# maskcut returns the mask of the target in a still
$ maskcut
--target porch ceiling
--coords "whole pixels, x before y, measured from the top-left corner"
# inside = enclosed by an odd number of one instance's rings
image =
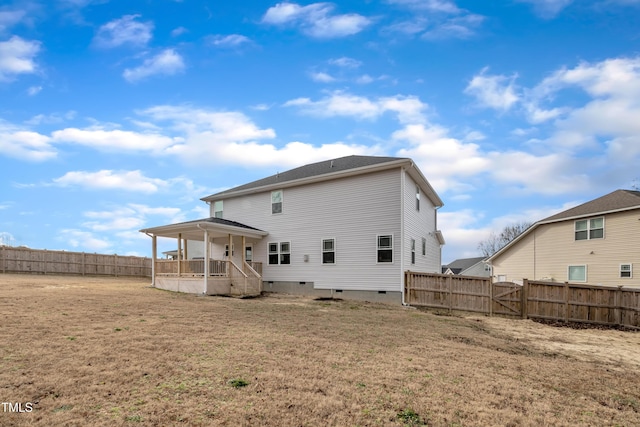
[[[180,234],[183,239],[199,241],[204,241],[204,230],[208,231],[210,238],[226,237],[230,234],[237,236],[243,236],[256,239],[261,239],[268,234],[268,232],[233,221],[220,218],[211,217],[198,220],[149,228],[140,230],[143,233],[160,237],[177,238]]]

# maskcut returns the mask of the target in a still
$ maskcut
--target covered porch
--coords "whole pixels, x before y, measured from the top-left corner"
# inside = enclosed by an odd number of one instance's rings
[[[262,291],[262,263],[253,260],[253,245],[269,233],[234,221],[211,217],[199,220],[139,230],[152,238],[152,287],[174,291],[211,295],[252,296],[259,295]],[[175,259],[158,259],[157,237],[176,239]],[[187,241],[203,242],[198,256],[189,256]],[[241,251],[235,251],[235,243],[240,243]]]

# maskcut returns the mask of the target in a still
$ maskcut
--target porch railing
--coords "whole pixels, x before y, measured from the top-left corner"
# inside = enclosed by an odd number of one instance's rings
[[[156,275],[161,276],[185,276],[189,277],[198,276],[204,276],[204,259],[191,259],[189,260],[156,260]],[[209,276],[231,277],[231,271],[230,264],[234,264],[227,260],[215,260],[211,259],[209,262]],[[246,262],[241,270],[237,265],[236,269],[255,282],[257,276],[261,288],[262,263],[258,262]],[[255,283],[250,286],[255,289]]]

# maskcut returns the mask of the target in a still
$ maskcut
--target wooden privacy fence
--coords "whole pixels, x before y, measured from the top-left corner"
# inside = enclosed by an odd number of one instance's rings
[[[476,312],[492,315],[496,314],[526,318],[534,318],[567,322],[579,322],[640,328],[640,289],[617,287],[607,287],[590,285],[524,280],[522,285],[509,282],[492,283],[490,278],[422,273],[407,271],[405,275],[405,290],[406,302],[411,305],[453,310]]]
[[[96,254],[77,252],[40,250],[4,246],[0,246],[0,273],[22,273],[55,274],[93,275],[151,277],[151,259],[142,257]]]

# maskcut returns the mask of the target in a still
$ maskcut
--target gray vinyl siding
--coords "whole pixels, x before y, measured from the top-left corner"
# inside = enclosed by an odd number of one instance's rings
[[[315,288],[324,289],[398,291],[402,290],[401,275],[403,262],[400,258],[401,176],[400,168],[283,189],[283,213],[271,214],[271,191],[224,200],[224,218],[239,222],[267,231],[269,235],[254,243],[254,261],[263,262],[263,280],[270,281],[314,282]],[[268,265],[268,242],[291,242],[291,265]],[[377,235],[393,234],[393,263],[377,264]],[[322,265],[321,239],[336,238],[336,263],[332,265]]]
[[[416,210],[416,182],[410,177],[408,173],[404,172],[404,225],[405,233],[403,245],[404,249],[403,271],[409,270],[423,272],[441,273],[441,250],[440,245],[435,235],[436,225],[436,208],[426,195],[424,189],[421,189],[420,206],[420,210]],[[415,239],[416,245],[416,263],[411,265],[411,239]],[[422,239],[426,238],[426,255],[422,256]]]

